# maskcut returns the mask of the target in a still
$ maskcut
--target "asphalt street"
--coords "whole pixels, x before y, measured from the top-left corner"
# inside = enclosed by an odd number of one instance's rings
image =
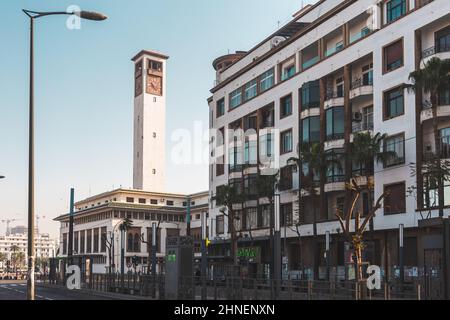
[[[35,300],[115,300],[111,298],[99,296],[88,295],[82,292],[79,292],[75,290],[70,290],[58,288],[52,288],[42,287],[37,284],[36,291]],[[0,281],[0,300],[26,300],[26,281]]]

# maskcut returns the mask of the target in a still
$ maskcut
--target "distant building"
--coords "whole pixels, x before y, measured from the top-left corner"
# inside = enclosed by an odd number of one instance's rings
[[[25,232],[19,233],[11,233],[10,235],[0,236],[0,253],[6,254],[6,260],[11,260],[13,253],[15,248],[17,252],[24,252],[25,262],[27,258],[27,243],[28,237],[25,229]],[[56,253],[57,245],[57,240],[50,238],[49,234],[37,234],[35,237],[35,258],[50,258],[55,257]],[[6,266],[6,261],[0,261],[0,271],[4,270]]]
[[[25,226],[17,226],[15,227],[11,227],[10,234],[14,235],[15,234],[27,234],[28,230],[29,229]],[[35,234],[39,234],[39,232],[38,227],[35,227]]]

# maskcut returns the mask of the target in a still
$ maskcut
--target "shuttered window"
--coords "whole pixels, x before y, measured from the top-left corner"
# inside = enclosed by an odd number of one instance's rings
[[[389,72],[394,70],[403,66],[403,40],[399,40],[399,41],[385,47],[384,50],[384,73]]]
[[[403,182],[384,186],[384,192],[388,193],[384,201],[384,214],[386,215],[393,214],[406,213],[406,204],[405,199],[406,195],[405,184],[406,183]]]

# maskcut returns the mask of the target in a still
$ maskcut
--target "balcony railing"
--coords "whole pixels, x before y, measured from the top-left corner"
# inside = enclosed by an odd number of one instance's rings
[[[325,51],[325,57],[331,56],[332,55],[337,52],[341,51],[345,48],[342,46],[337,46],[333,47]]]
[[[330,89],[328,91],[327,89],[325,96],[325,100],[328,100],[336,98],[342,98],[344,96],[343,91],[343,90],[338,91],[334,91]]]
[[[371,29],[367,28],[365,29],[364,29],[360,32],[351,36],[349,42],[350,44],[359,40],[369,35],[372,31]]]
[[[346,181],[345,174],[342,174],[338,175],[331,175],[326,177],[326,182],[329,183],[342,182]]]
[[[359,78],[354,80],[351,85],[351,90],[356,89],[363,86],[373,86],[373,78],[371,77],[367,78]]]
[[[373,118],[371,121],[365,122],[353,122],[352,125],[352,132],[355,133],[364,131],[373,130]]]
[[[328,141],[335,140],[344,139],[344,133],[336,133],[332,134],[328,134],[326,137],[327,142]]]
[[[306,69],[312,66],[320,61],[320,57],[318,56],[315,57],[306,61],[302,64],[302,68],[305,69]]]
[[[450,44],[445,44],[447,45],[439,45],[428,48],[422,51],[422,57],[423,59],[431,56],[437,53],[446,52],[450,52]]]

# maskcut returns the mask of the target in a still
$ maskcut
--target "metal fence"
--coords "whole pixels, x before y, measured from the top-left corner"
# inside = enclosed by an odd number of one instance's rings
[[[193,300],[324,300],[416,300],[427,299],[426,288],[419,282],[401,284],[397,282],[382,282],[380,289],[368,290],[365,280],[358,284],[354,281],[330,281],[298,280],[293,279],[283,280],[271,280],[263,278],[243,278],[235,277],[205,278],[192,276],[194,277],[184,277],[179,279],[178,299]],[[108,292],[144,296],[153,299],[165,300],[165,275],[146,275],[138,273],[132,274],[92,274],[84,279],[81,284],[81,288],[100,292]],[[58,279],[52,283],[61,285],[64,283],[63,279]],[[44,278],[44,282],[49,280]]]

